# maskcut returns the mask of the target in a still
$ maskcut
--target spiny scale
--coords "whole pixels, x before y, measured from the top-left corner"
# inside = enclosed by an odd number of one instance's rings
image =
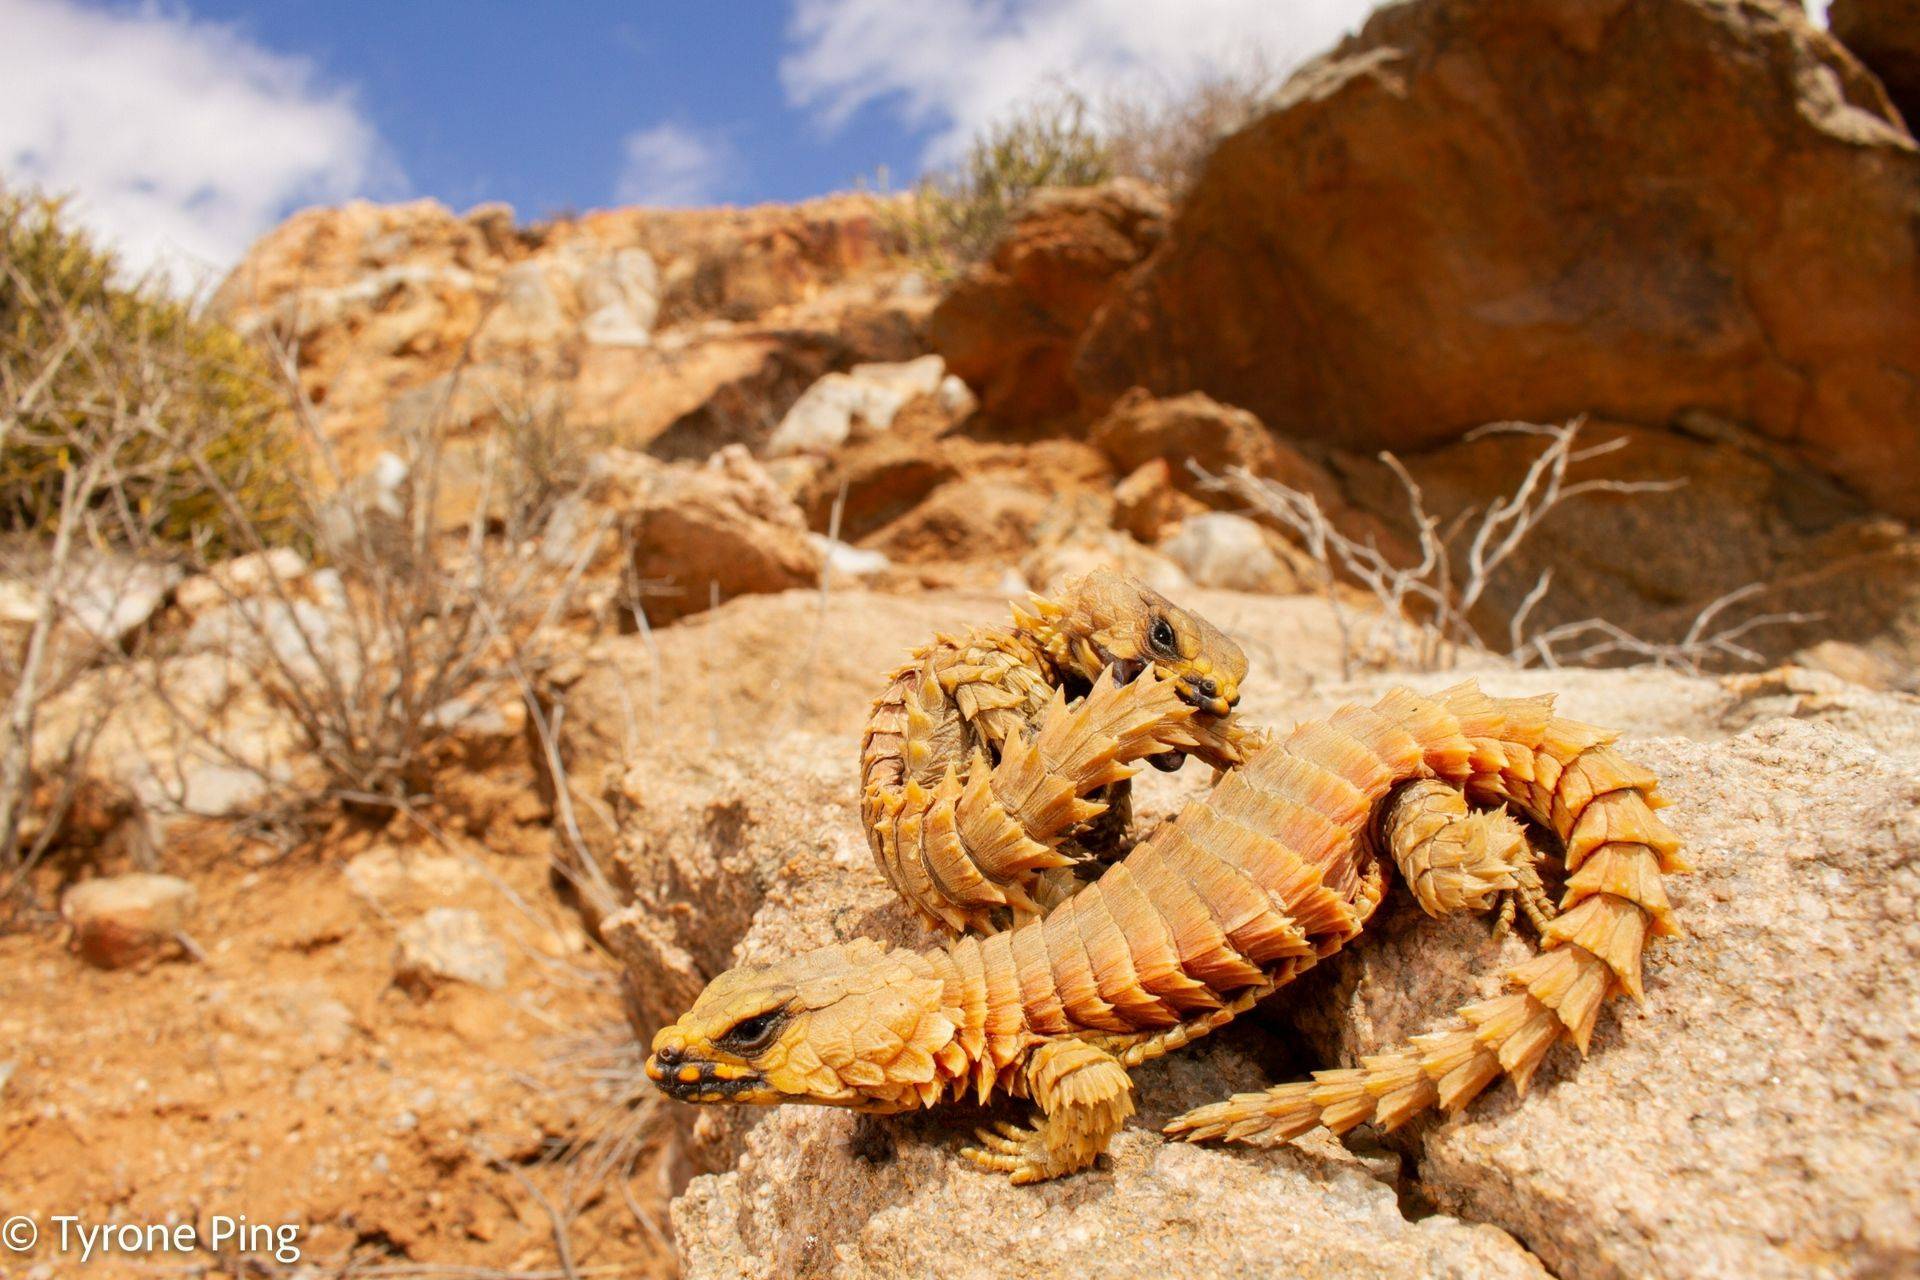
[[[1375,708],[1420,741],[1426,773],[1436,780],[1402,790],[1381,825],[1391,853],[1430,910],[1479,905],[1478,885],[1496,885],[1512,863],[1511,832],[1497,823],[1431,822],[1419,806],[1442,801],[1433,786],[1460,788],[1476,804],[1514,804],[1565,842],[1568,876],[1559,915],[1543,928],[1542,953],[1506,973],[1507,992],[1462,1008],[1453,1024],[1412,1038],[1407,1047],[1368,1057],[1358,1067],[1315,1073],[1313,1079],[1199,1108],[1168,1125],[1168,1132],[1186,1138],[1279,1142],[1323,1125],[1337,1132],[1367,1120],[1391,1129],[1431,1106],[1455,1111],[1504,1074],[1523,1094],[1551,1045],[1567,1038],[1585,1053],[1602,1003],[1615,990],[1643,998],[1641,960],[1648,937],[1680,935],[1661,876],[1685,870],[1677,838],[1653,813],[1660,803],[1653,774],[1618,757],[1611,745],[1618,734],[1553,716],[1550,698],[1494,700],[1467,684],[1428,700],[1397,690]],[[1440,866],[1432,842],[1442,838],[1479,842],[1479,847],[1451,851]],[[1296,733],[1290,741],[1333,742],[1321,731]],[[1266,776],[1282,772],[1256,758],[1248,773]],[[1289,785],[1298,790],[1314,781],[1295,770]]]

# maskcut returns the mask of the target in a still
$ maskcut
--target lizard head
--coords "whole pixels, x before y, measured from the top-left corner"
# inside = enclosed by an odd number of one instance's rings
[[[744,1104],[812,1103],[879,1112],[902,1110],[936,1100],[945,1082],[939,1063],[955,1057],[956,1011],[945,1007],[945,988],[924,956],[864,939],[786,959],[771,966],[739,966],[713,979],[686,1014],[656,1034],[644,1071],[662,1092],[683,1102]]]
[[[1102,568],[1069,583],[1051,606],[1060,612],[1052,622],[1066,642],[1066,660],[1078,676],[1091,681],[1106,667],[1113,667],[1117,676],[1127,681],[1151,665],[1161,677],[1174,680],[1181,698],[1205,713],[1223,717],[1237,704],[1249,664],[1240,646],[1205,619],[1168,601],[1165,597],[1129,577]]]

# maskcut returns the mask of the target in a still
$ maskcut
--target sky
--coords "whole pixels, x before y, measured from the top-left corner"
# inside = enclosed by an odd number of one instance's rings
[[[546,0],[0,0],[0,181],[72,194],[77,217],[116,246],[132,269],[163,268],[181,288],[230,267],[256,238],[298,207],[347,199],[434,197],[458,210],[502,199],[524,220],[614,204],[694,205],[792,200],[880,180],[896,188],[959,155],[975,131],[1046,91],[1068,85],[1092,98],[1169,95],[1213,70],[1296,66],[1362,23],[1374,0]]]
[[[0,181],[73,194],[76,216],[116,245],[134,270],[159,265],[183,285],[232,265],[253,240],[299,206],[350,199],[434,197],[457,209],[503,199],[524,219],[617,204],[699,205],[797,199],[879,180],[896,187],[957,156],[977,128],[1063,83],[1087,93],[1170,93],[1214,67],[1243,66],[1253,50],[1277,67],[1299,63],[1362,22],[1371,0],[736,0],[674,3],[624,0],[0,0]]]

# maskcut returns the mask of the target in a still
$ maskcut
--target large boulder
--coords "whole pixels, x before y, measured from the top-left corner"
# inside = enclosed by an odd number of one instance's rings
[[[1920,122],[1920,4],[1912,0],[1834,0],[1826,12],[1832,33],[1880,77],[1891,99],[1911,127]]]
[[[1515,697],[1563,687],[1567,713],[1629,728],[1629,752],[1659,771],[1698,874],[1673,886],[1690,938],[1655,950],[1644,1009],[1625,1002],[1605,1019],[1588,1060],[1558,1050],[1524,1101],[1498,1087],[1456,1119],[1422,1121],[1384,1148],[1366,1131],[1277,1151],[1193,1149],[1162,1141],[1157,1126],[1179,1109],[1398,1041],[1497,980],[1505,948],[1480,917],[1432,923],[1396,897],[1354,949],[1221,1036],[1138,1073],[1140,1112],[1097,1169],[1045,1187],[1018,1189],[972,1168],[956,1152],[983,1114],[963,1108],[877,1121],[821,1109],[675,1109],[691,1184],[673,1207],[676,1241],[688,1276],[1081,1274],[1727,1276],[1903,1274],[1920,1262],[1920,1228],[1910,1199],[1920,1142],[1912,968],[1915,853],[1920,851],[1920,704],[1786,671],[1726,682],[1652,672],[1488,673],[1488,688]],[[670,928],[697,961],[679,978],[681,999],[720,963],[762,962],[859,935],[924,946],[924,935],[873,869],[848,803],[851,774],[798,735],[746,766],[718,761],[684,813],[636,848],[638,873],[656,848],[659,868],[710,867],[635,911]],[[1258,713],[1277,720],[1379,695],[1382,680],[1286,698],[1265,687]],[[1280,614],[1241,617],[1252,646],[1304,662]],[[1161,815],[1205,781],[1191,772],[1149,780],[1142,817]],[[725,904],[705,930],[692,904],[711,891]],[[1224,618],[1228,596],[1202,604]]]
[[[1093,398],[1111,400],[1137,384],[1164,395],[1197,389],[1253,412],[1279,433],[1367,448],[1428,446],[1492,420],[1556,421],[1584,412],[1655,427],[1700,409],[1752,427],[1896,514],[1920,515],[1920,154],[1875,79],[1793,6],[1773,1],[1416,0],[1380,9],[1359,34],[1295,75],[1266,115],[1220,144],[1175,218],[1164,244],[1094,319],[1075,362],[1078,382]]]
[[[952,371],[972,387],[986,413],[1005,419],[1058,417],[1074,410],[1078,398],[1067,376],[1074,346],[1094,313],[1110,298],[1121,274],[1144,258],[1163,235],[1168,209],[1161,197],[1140,183],[1123,180],[1095,188],[1044,190],[1030,199],[990,258],[965,276],[938,305],[929,320],[928,338]]]
[[[1670,738],[1632,744],[1633,757],[1656,770],[1697,873],[1672,884],[1687,939],[1655,948],[1644,1003],[1604,1015],[1588,1057],[1556,1049],[1524,1100],[1501,1086],[1456,1118],[1413,1126],[1405,1139],[1424,1201],[1446,1212],[1502,1226],[1526,1241],[1556,1275],[1585,1280],[1648,1276],[1740,1278],[1909,1274],[1920,1267],[1920,1213],[1910,1192],[1920,1178],[1920,987],[1911,965],[1920,937],[1909,905],[1920,888],[1920,706],[1885,702],[1889,717],[1865,735],[1800,719],[1773,719],[1712,747]],[[1491,991],[1502,965],[1528,954],[1525,944],[1491,938],[1482,919],[1431,922],[1400,901],[1370,925],[1366,942],[1308,980],[1287,1007],[1323,1061],[1342,1066],[1430,1027],[1441,1012]]]

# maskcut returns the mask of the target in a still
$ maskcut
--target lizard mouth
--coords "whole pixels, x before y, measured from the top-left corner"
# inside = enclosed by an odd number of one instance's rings
[[[647,1058],[644,1069],[648,1078],[661,1092],[678,1101],[694,1103],[738,1103],[779,1101],[779,1095],[764,1078],[750,1068],[734,1064],[682,1059],[665,1063],[657,1052]]]

